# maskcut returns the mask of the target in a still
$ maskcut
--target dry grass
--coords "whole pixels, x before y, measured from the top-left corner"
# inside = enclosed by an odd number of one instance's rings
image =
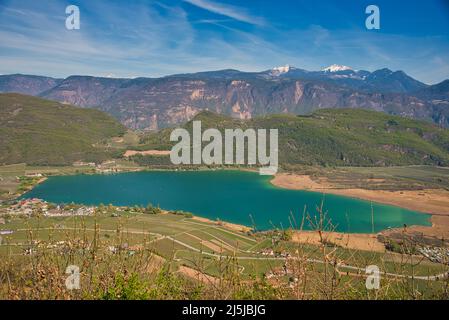
[[[82,220],[77,227],[66,231],[64,242],[55,240],[51,232],[45,240],[36,238],[39,230],[30,228],[27,238],[28,255],[17,254],[10,250],[0,258],[0,299],[423,299],[448,299],[448,280],[421,280],[414,277],[423,262],[422,259],[406,261],[411,255],[405,254],[390,262],[394,264],[394,273],[409,275],[404,277],[382,275],[381,285],[379,290],[367,290],[365,286],[365,274],[362,270],[347,267],[347,262],[352,261],[361,253],[357,250],[344,252],[326,239],[326,232],[333,228],[327,222],[326,215],[319,207],[320,213],[318,218],[305,217],[296,227],[300,230],[306,219],[314,226],[318,239],[312,247],[308,244],[291,242],[287,230],[282,231],[281,239],[273,232],[271,248],[275,250],[284,245],[290,245],[290,256],[276,262],[267,257],[256,260],[245,260],[233,253],[213,257],[195,252],[188,253],[189,259],[180,263],[175,250],[163,259],[155,253],[155,239],[144,236],[138,245],[128,246],[129,236],[123,222],[119,223],[114,234],[107,239],[100,235],[100,224],[94,223],[93,233]],[[80,266],[80,290],[67,290],[65,283],[67,278],[66,269],[70,265]],[[364,265],[377,264],[384,271],[384,262],[375,255],[364,254]],[[254,271],[249,277],[241,272],[251,266],[267,266],[263,274]]]

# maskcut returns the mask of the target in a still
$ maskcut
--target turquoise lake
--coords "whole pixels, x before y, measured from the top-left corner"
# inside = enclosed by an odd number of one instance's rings
[[[237,171],[188,171],[184,172],[166,171],[151,171],[106,175],[84,175],[51,177],[21,198],[39,198],[56,203],[76,203],[89,205],[110,204],[122,206],[146,205],[150,203],[163,209],[188,211],[200,216],[212,219],[218,219],[254,227],[260,230],[281,227],[285,228],[295,225],[300,226],[305,208],[310,216],[318,216],[317,207],[323,202],[325,212],[337,231],[347,232],[368,233],[372,231],[372,208],[374,213],[374,228],[375,232],[392,227],[400,227],[404,225],[430,225],[430,215],[420,213],[397,207],[379,204],[347,197],[303,191],[291,190],[276,187],[270,184],[271,176],[261,176],[257,173]],[[306,222],[303,229],[310,229],[310,225]]]

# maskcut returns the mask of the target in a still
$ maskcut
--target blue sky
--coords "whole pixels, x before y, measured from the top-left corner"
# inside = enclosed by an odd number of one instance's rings
[[[396,70],[403,70],[412,76],[427,83],[436,83],[449,78],[449,0],[410,1],[350,0],[318,1],[288,0],[181,0],[129,1],[115,0],[64,1],[54,0],[0,0],[0,74],[19,73],[46,75],[60,77],[76,74],[121,77],[156,77],[170,74],[231,68],[246,71],[259,71],[286,64],[310,70],[318,70],[335,63],[372,71],[384,67]],[[65,7],[71,4],[79,6],[81,15],[81,30],[67,30],[65,26]],[[370,4],[378,5],[381,15],[381,30],[367,30],[365,26],[365,8]]]

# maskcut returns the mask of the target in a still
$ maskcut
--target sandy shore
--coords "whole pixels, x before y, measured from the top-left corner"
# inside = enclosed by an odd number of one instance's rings
[[[356,188],[345,189],[337,188],[325,181],[316,182],[306,175],[298,175],[283,173],[279,173],[270,182],[276,186],[291,189],[304,190],[339,195],[357,198],[370,201],[397,206],[411,210],[436,215],[442,215],[449,216],[449,191],[441,189],[410,190],[400,191],[371,190]]]
[[[43,177],[40,179],[39,180],[37,183],[38,184],[40,184],[44,182],[48,179],[47,177]]]
[[[384,244],[378,240],[378,235],[389,236],[396,233],[404,233],[410,235],[422,235],[427,238],[442,239],[449,239],[449,216],[437,215],[433,215],[431,219],[432,226],[412,226],[405,228],[407,229],[399,228],[391,229],[382,231],[377,234],[361,234],[351,233],[353,234],[334,232],[323,232],[322,238],[325,242],[329,242],[344,248],[378,252],[386,252]],[[295,231],[292,237],[292,241],[300,243],[316,245],[321,244],[321,239],[319,233],[316,231]]]
[[[386,252],[384,244],[377,239],[377,234],[351,234],[335,232],[324,232],[322,237],[327,242],[329,242],[344,248],[369,251],[382,252]],[[292,237],[293,242],[315,245],[321,245],[319,233],[316,231],[294,231]],[[240,232],[246,232],[252,230],[249,227],[242,225],[220,221],[219,224],[224,227],[230,230]],[[217,224],[217,222],[209,219],[197,216],[194,215],[192,219],[197,221]],[[217,250],[218,253],[221,250]]]
[[[427,237],[435,238],[440,239],[449,239],[449,216],[439,215],[433,215],[431,219],[432,227],[426,226],[411,226],[404,230],[400,228],[393,229],[380,232],[382,234],[389,235],[387,234],[394,233],[399,231],[401,232],[405,232],[409,234],[421,234]]]
[[[406,233],[419,233],[431,238],[445,239],[449,238],[449,191],[441,189],[410,190],[400,191],[371,190],[356,188],[345,189],[337,188],[325,180],[315,181],[306,175],[297,175],[285,173],[279,173],[270,182],[276,186],[291,189],[304,190],[346,196],[405,208],[411,210],[432,214],[431,221],[433,226],[411,226],[407,228]],[[384,245],[377,239],[377,235],[373,234],[346,234],[334,232],[324,234],[325,239],[333,243],[342,247],[353,249],[383,252],[385,251]],[[300,231],[294,233],[293,240],[299,242],[304,243],[319,244],[320,240],[318,232]],[[384,230],[380,234],[387,234],[396,232],[400,229]]]

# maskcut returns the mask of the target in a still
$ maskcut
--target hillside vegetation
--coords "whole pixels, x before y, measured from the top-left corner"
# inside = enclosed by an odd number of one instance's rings
[[[98,110],[85,109],[20,94],[0,94],[0,164],[23,163],[45,165],[57,165],[70,164],[78,160],[97,162],[103,161],[111,156],[111,152],[101,147],[94,147],[97,143],[114,136],[122,135],[125,131],[124,127],[110,116]]]
[[[307,116],[300,116],[284,114],[280,115],[270,115],[249,120],[238,120],[210,112],[203,112],[197,115],[193,120],[202,120],[202,131],[208,128],[218,128],[223,132],[224,128],[250,128],[279,129],[279,160],[281,165],[285,167],[299,164],[329,166],[382,166],[405,165],[432,165],[445,166],[449,165],[449,130],[443,129],[427,122],[414,120],[361,109],[324,109]],[[169,141],[169,136],[172,129],[165,129],[159,132],[146,135],[142,140],[145,145],[139,149],[169,149],[171,145]],[[191,121],[183,127],[191,128]]]
[[[435,165],[442,166],[449,166],[449,130],[441,128],[427,122],[414,120],[361,109],[324,109],[307,116],[285,114],[257,117],[250,120],[240,120],[206,111],[200,113],[191,121],[184,125],[187,129],[191,128],[193,120],[201,120],[203,131],[208,128],[217,128],[222,131],[226,128],[279,129],[279,161],[284,168],[291,169],[298,165],[343,166]],[[79,160],[94,162],[99,162],[122,153],[118,148],[109,148],[106,142],[125,133],[125,128],[109,115],[97,110],[80,108],[34,97],[17,94],[0,94],[0,164],[24,163],[38,165],[67,165]],[[168,140],[172,129],[165,129],[155,133],[145,134],[141,138],[139,149],[171,149],[172,143]],[[167,157],[140,157],[138,163],[170,165]]]

